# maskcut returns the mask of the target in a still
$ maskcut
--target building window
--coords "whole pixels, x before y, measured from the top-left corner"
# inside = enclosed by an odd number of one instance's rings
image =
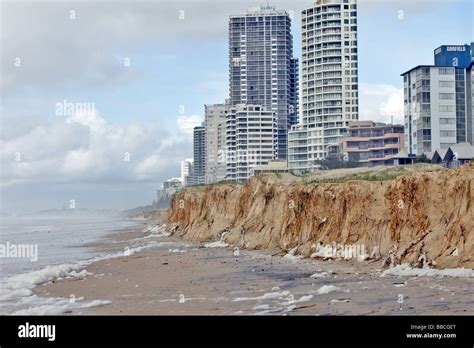
[[[439,107],[439,111],[442,112],[454,112],[455,110],[455,106],[453,105],[440,105]]]
[[[454,100],[454,93],[440,93],[439,95],[439,99],[442,100]]]
[[[452,68],[439,68],[439,75],[454,75],[454,69]]]
[[[456,124],[456,120],[453,118],[440,118],[440,124],[444,125],[449,124],[454,124],[452,125]]]
[[[440,132],[440,136],[443,137],[455,137],[455,131],[453,130],[441,130]]]
[[[450,87],[448,88],[454,87],[454,81],[439,81],[439,87]]]

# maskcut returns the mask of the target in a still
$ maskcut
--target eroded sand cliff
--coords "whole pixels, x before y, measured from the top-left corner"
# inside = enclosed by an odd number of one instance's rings
[[[473,250],[474,240],[474,163],[457,169],[409,174],[388,181],[351,181],[342,183],[324,184],[305,183],[283,184],[276,175],[266,175],[253,178],[243,185],[222,184],[187,188],[174,196],[165,221],[175,226],[174,233],[188,240],[212,241],[217,240],[242,248],[277,248],[295,255],[309,257],[317,252],[321,255],[320,245],[331,245],[338,243],[345,245],[363,245],[368,254],[385,265],[392,263],[429,264],[439,268],[465,267],[474,268]]]

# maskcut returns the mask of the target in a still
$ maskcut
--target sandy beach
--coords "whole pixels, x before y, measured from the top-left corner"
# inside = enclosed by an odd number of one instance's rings
[[[89,275],[81,279],[64,279],[39,285],[34,290],[37,295],[44,297],[74,298],[80,301],[106,300],[108,304],[91,308],[69,311],[68,314],[127,315],[253,315],[257,314],[300,315],[430,315],[474,315],[474,277],[398,276],[383,274],[379,262],[329,261],[296,258],[291,256],[272,256],[278,250],[235,250],[230,247],[219,247],[219,243],[209,244],[185,241],[141,228],[118,231],[92,246],[99,250],[114,253],[125,250],[123,257],[107,259],[90,264],[86,269]],[[144,250],[126,256],[128,251],[144,246]]]

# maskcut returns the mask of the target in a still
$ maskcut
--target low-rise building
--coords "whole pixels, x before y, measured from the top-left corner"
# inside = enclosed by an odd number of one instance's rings
[[[440,165],[447,168],[454,168],[466,163],[470,162],[474,160],[474,146],[467,142],[463,142],[451,146],[447,149],[440,149],[436,150],[432,158],[432,162]]]
[[[182,183],[181,178],[171,178],[163,182],[163,183],[157,191],[157,199],[156,203],[157,207],[161,209],[168,208],[172,195],[177,192],[183,187]]]
[[[288,166],[296,173],[302,174],[310,171],[308,168],[308,130],[305,125],[301,124],[291,126],[291,131],[289,131],[288,138]],[[312,162],[310,167],[314,171],[315,167]]]
[[[285,173],[289,172],[289,170],[288,165],[286,160],[277,160],[273,161],[269,161],[267,164],[254,166],[255,167],[251,168],[250,175],[253,176],[264,173]]]
[[[404,126],[388,124],[370,121],[350,121],[348,129],[348,135],[341,140],[341,150],[344,155],[344,159],[348,161],[358,162],[363,166],[386,165],[393,165],[393,159],[404,147]]]
[[[394,166],[409,165],[413,164],[416,158],[416,156],[412,154],[413,155],[408,154],[406,150],[404,149],[402,149],[397,155],[392,158],[393,164]]]
[[[193,170],[194,163],[194,159],[186,159],[182,161],[181,162],[181,182],[183,186],[187,186],[195,184],[194,183],[193,175],[194,169]]]

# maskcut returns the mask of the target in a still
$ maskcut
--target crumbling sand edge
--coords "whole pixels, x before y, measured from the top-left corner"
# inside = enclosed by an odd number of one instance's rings
[[[187,188],[174,195],[169,211],[164,218],[166,223],[174,225],[174,233],[187,240],[210,241],[221,240],[236,247],[252,249],[275,248],[303,257],[321,255],[319,245],[328,245],[363,246],[372,257],[387,265],[405,263],[416,265],[428,264],[437,268],[474,267],[473,251],[474,239],[474,163],[456,169],[408,174],[389,181],[353,181],[337,184],[311,184],[299,183],[287,185],[281,184],[275,175],[264,175],[253,178],[243,185],[222,184]]]

